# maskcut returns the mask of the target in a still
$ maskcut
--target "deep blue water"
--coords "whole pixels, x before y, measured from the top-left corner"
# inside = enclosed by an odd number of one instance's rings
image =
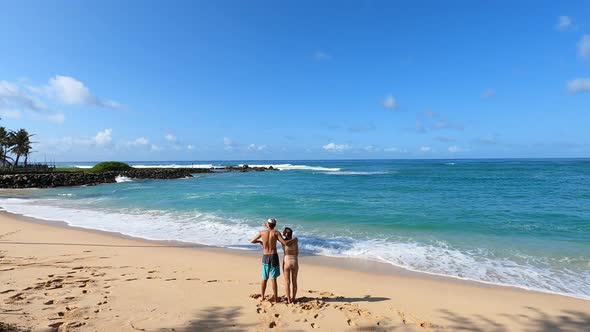
[[[135,163],[141,167],[159,165],[239,164],[278,165],[280,172],[210,174],[199,174],[190,179],[133,181],[87,187],[30,190],[25,198],[1,199],[0,206],[10,211],[42,218],[66,221],[73,225],[113,231],[153,239],[170,239],[245,249],[254,249],[247,242],[268,217],[279,219],[279,227],[292,226],[305,251],[322,255],[355,257],[386,262],[412,270],[590,298],[590,160],[382,160],[350,161],[178,162]],[[75,163],[87,167],[93,163]]]

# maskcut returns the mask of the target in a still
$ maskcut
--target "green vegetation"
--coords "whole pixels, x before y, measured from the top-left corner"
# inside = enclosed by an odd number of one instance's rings
[[[132,167],[125,163],[113,161],[108,161],[110,162],[102,162],[97,164],[92,168],[89,170],[92,172],[97,172],[116,171],[126,171],[132,169]]]
[[[21,157],[24,157],[24,167],[27,168],[28,158],[32,150],[32,143],[30,139],[33,135],[28,133],[25,129],[20,129],[17,131],[8,130],[4,127],[0,127],[0,160],[3,168],[17,168]]]
[[[63,167],[55,167],[54,166],[53,171],[58,172],[81,172],[84,170],[82,169],[71,166],[65,166]]]

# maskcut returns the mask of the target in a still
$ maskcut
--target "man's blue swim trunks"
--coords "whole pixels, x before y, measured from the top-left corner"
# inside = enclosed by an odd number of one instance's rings
[[[275,279],[280,276],[280,266],[279,257],[277,253],[272,254],[264,254],[262,258],[262,279],[265,280],[271,279]]]

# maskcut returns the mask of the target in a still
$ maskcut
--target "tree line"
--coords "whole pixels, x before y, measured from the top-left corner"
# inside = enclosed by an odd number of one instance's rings
[[[4,127],[0,125],[0,158],[3,168],[17,168],[21,157],[24,157],[24,167],[27,168],[28,158],[32,151],[32,144],[31,137],[35,135],[30,134],[24,129],[19,129],[18,131],[8,130]]]

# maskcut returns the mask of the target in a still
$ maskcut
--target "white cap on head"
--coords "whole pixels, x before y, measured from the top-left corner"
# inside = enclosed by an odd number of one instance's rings
[[[272,218],[269,218],[267,221],[268,224],[271,224],[276,225],[277,222],[276,219]]]

